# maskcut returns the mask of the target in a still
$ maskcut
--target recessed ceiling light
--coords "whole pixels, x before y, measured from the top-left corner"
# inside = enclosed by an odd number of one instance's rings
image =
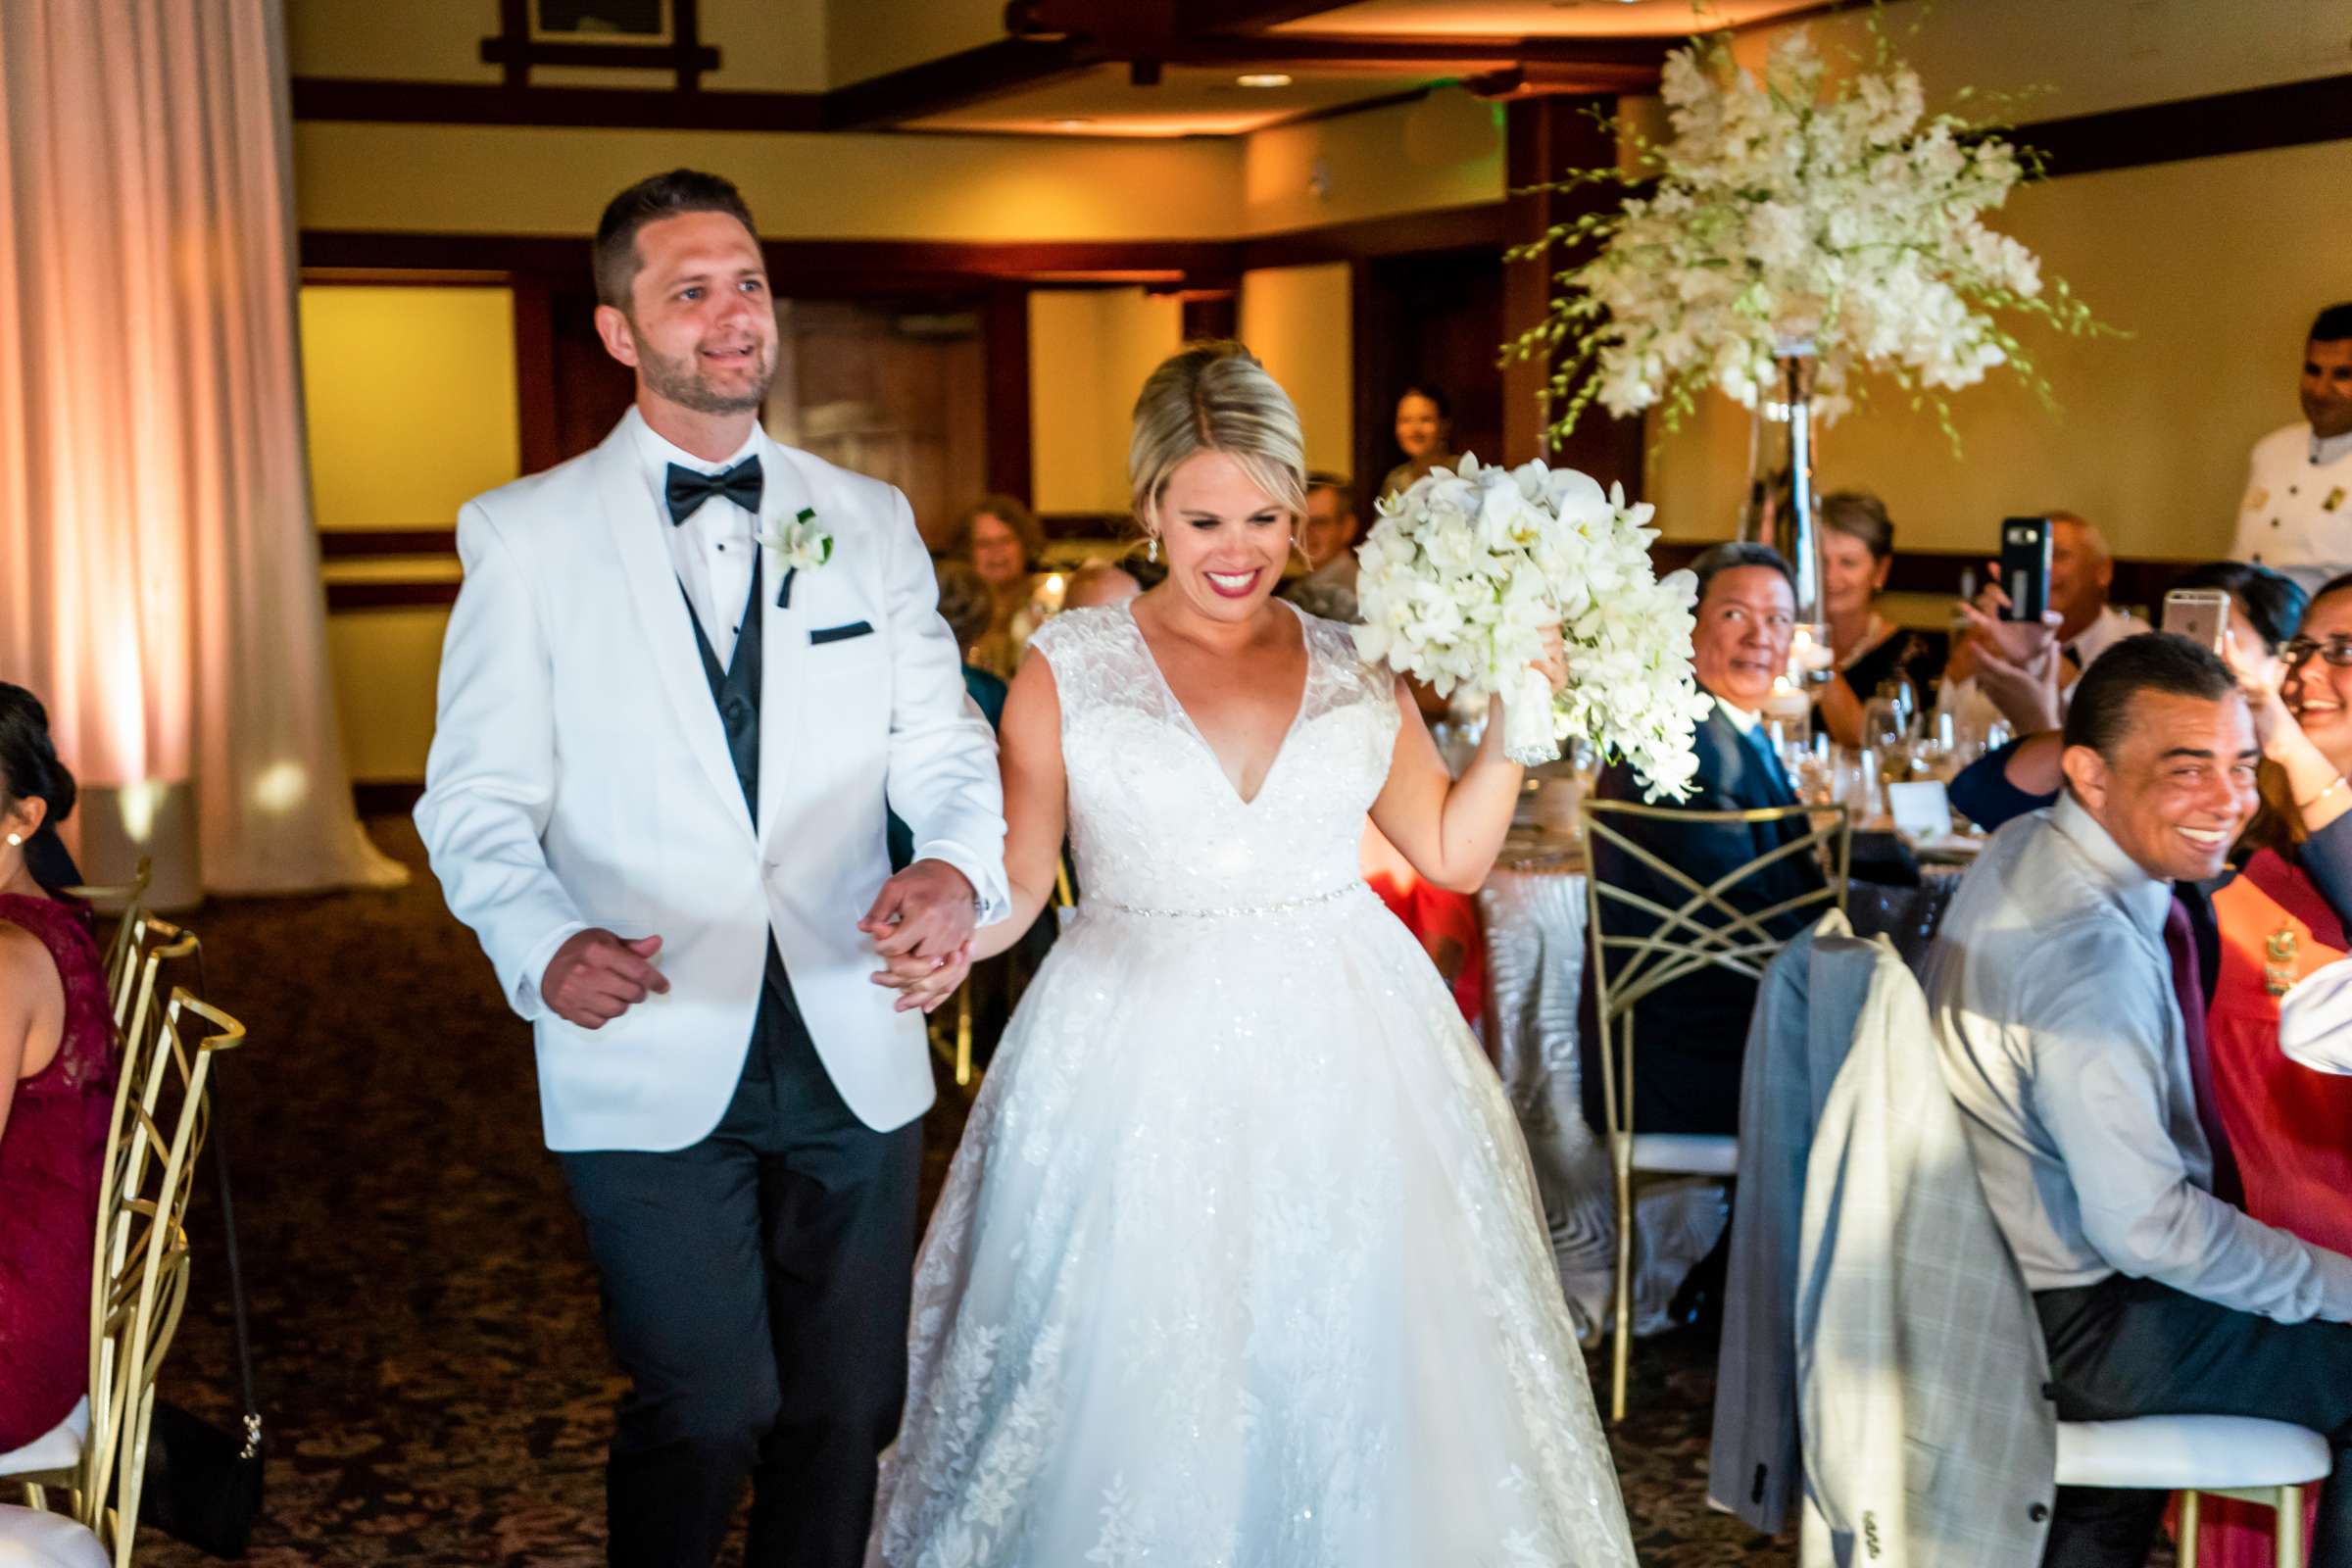
[[[1085,127],[1097,122],[1090,117],[1064,117],[1052,120],[1048,122],[1050,127],[1060,129]]]
[[[1294,78],[1290,74],[1282,73],[1253,73],[1237,75],[1236,85],[1246,88],[1270,89],[1286,87],[1292,84]]]

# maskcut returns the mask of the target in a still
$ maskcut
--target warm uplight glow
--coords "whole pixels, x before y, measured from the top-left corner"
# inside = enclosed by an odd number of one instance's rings
[[[1242,74],[1236,77],[1236,84],[1242,87],[1257,89],[1270,89],[1286,87],[1292,84],[1293,78],[1290,74],[1281,73],[1254,73]]]
[[[132,843],[144,846],[151,842],[157,813],[171,786],[161,781],[147,780],[122,787],[118,794],[120,810],[125,834]]]
[[[302,803],[308,792],[308,774],[300,763],[290,760],[270,764],[254,780],[253,792],[256,805],[268,811],[281,813],[292,810]]]

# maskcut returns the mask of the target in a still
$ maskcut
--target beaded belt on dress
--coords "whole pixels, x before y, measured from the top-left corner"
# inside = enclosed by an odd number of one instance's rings
[[[1264,905],[1196,908],[1160,908],[1137,906],[1098,898],[1085,900],[1087,906],[1099,906],[1123,914],[1160,918],[1200,919],[1286,914],[1329,904],[1357,893],[1369,891],[1367,885],[1359,880],[1323,894]]]

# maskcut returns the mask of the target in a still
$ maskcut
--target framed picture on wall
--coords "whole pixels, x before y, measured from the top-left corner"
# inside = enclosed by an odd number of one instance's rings
[[[667,44],[675,41],[676,20],[673,0],[531,0],[530,36],[532,40],[593,43],[603,40],[631,45]]]

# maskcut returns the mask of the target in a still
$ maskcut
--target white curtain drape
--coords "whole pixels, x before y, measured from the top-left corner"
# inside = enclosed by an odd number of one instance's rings
[[[192,798],[197,871],[210,891],[262,892],[398,882],[403,871],[367,842],[354,813],[332,704],[316,541],[310,518],[297,344],[290,138],[280,0],[0,0],[0,676],[29,687],[47,702],[60,753],[89,790]]]

